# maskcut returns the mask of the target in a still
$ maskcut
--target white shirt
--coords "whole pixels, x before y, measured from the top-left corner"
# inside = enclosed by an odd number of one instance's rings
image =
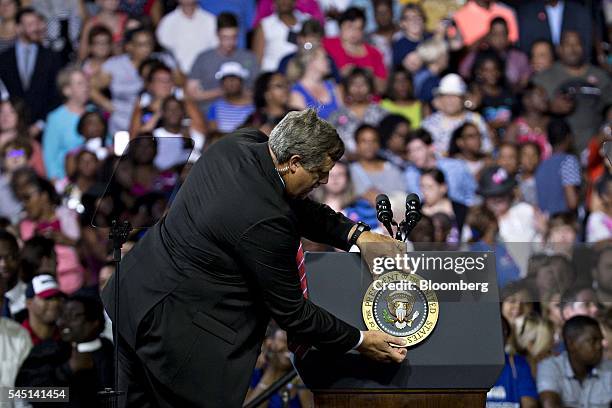
[[[5,387],[10,387],[14,386],[15,380],[19,369],[32,348],[32,344],[30,336],[26,330],[13,320],[5,318],[0,318],[0,361],[3,361],[0,365],[0,386]]]
[[[559,1],[555,7],[548,5],[544,6],[546,11],[550,29],[551,33],[551,38],[554,45],[558,45],[560,41],[561,32],[564,9],[564,1]]]
[[[297,45],[288,41],[289,36],[291,32],[296,33],[300,31],[303,22],[308,18],[308,16],[295,10],[294,15],[296,17],[297,23],[290,28],[281,20],[276,13],[269,16],[261,20],[261,26],[265,40],[264,52],[262,60],[262,65],[261,70],[265,72],[277,71],[281,58],[298,50]]]
[[[518,267],[520,268],[522,277],[526,275],[529,257],[536,246],[542,240],[540,235],[535,228],[535,208],[527,203],[522,202],[512,206],[505,215],[498,220],[499,228],[499,234],[506,246],[508,251]]]
[[[201,156],[205,142],[205,138],[203,134],[192,129],[190,131],[190,136],[193,141],[193,149],[186,149],[184,145],[184,138],[182,134],[172,133],[163,128],[158,128],[154,130],[153,135],[156,139],[158,144],[157,149],[158,152],[153,162],[157,168],[163,170],[168,169],[178,164],[189,162],[195,162]]]
[[[190,18],[184,14],[180,6],[173,11],[162,18],[157,29],[156,34],[159,43],[168,50],[172,52],[179,63],[181,70],[185,73],[189,73],[192,65],[198,55],[202,52],[213,48],[218,45],[218,39],[216,31],[216,17],[212,14],[198,7]]]

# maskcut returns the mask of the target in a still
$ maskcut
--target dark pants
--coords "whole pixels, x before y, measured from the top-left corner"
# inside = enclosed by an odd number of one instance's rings
[[[124,392],[119,401],[119,407],[155,408],[160,407],[174,407],[180,404],[164,384],[160,383],[150,372],[127,342],[119,334],[119,390]]]

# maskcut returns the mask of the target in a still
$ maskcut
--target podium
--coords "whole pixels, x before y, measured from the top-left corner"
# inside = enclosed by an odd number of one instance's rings
[[[341,355],[331,355],[312,348],[305,354],[295,358],[294,364],[305,385],[314,393],[315,407],[400,407],[431,408],[484,407],[487,392],[495,383],[504,365],[504,355],[498,290],[495,272],[494,253],[488,252],[491,261],[477,279],[488,282],[488,291],[484,293],[461,293],[438,295],[439,315],[435,328],[425,340],[408,349],[407,359],[401,364],[377,363],[369,360],[354,351]],[[357,253],[306,253],[305,257],[309,296],[313,302],[361,330],[367,330],[362,315],[362,300],[373,279],[368,269]],[[439,272],[418,272],[421,277],[435,281]],[[450,279],[471,279],[467,276],[458,275]]]

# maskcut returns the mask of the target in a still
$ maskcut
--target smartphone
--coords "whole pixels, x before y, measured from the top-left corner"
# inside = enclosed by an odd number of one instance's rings
[[[115,156],[122,156],[124,153],[128,145],[130,140],[130,136],[128,131],[117,131],[113,137],[113,148]]]

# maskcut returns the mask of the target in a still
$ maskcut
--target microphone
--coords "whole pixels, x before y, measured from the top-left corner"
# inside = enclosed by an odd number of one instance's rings
[[[406,198],[406,208],[405,219],[408,227],[411,231],[414,227],[422,217],[421,210],[421,204],[419,196],[414,193],[410,193]],[[406,235],[408,235],[410,231],[406,231]]]
[[[385,227],[391,236],[393,237],[392,225],[393,221],[393,214],[390,201],[388,196],[384,194],[379,194],[376,198],[376,214],[377,218]]]

